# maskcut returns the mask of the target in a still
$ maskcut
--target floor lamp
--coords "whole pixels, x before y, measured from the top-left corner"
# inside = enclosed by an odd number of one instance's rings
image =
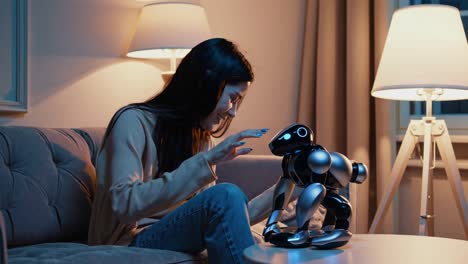
[[[211,37],[211,34],[204,8],[200,5],[193,3],[162,1],[145,5],[142,10],[140,15],[135,33],[127,54],[128,57],[136,58],[155,59],[170,59],[170,71],[162,72],[162,77],[166,83],[176,69],[176,59],[182,58],[197,44]]]
[[[419,227],[419,235],[433,235],[433,221],[428,221],[433,218],[432,209],[432,174],[431,167],[433,162],[435,150],[432,143],[436,143],[453,193],[456,206],[463,225],[465,235],[468,239],[468,206],[454,152],[446,124],[443,120],[438,120],[432,116],[432,101],[459,100],[468,98],[468,46],[461,19],[459,10],[453,7],[444,5],[417,5],[397,10],[393,15],[383,52],[371,94],[375,97],[394,100],[415,101],[426,101],[426,116],[419,120],[411,120],[401,145],[391,172],[389,185],[385,190],[370,228],[369,233],[375,233],[376,229],[389,206],[400,182],[411,155],[420,138],[423,137],[423,154],[421,200]]]

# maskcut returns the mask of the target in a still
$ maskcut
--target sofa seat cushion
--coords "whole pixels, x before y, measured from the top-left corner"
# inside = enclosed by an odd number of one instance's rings
[[[206,263],[206,257],[203,253],[198,256],[168,250],[150,249],[108,245],[90,246],[84,244],[72,243],[44,243],[35,245],[13,248],[8,250],[8,264],[21,264],[25,263],[32,264],[64,264],[87,263],[91,264],[96,263],[111,263],[115,264],[124,263],[137,263],[141,264],[150,263]]]

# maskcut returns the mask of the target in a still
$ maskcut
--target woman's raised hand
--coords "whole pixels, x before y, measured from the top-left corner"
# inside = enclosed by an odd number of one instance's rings
[[[205,157],[210,165],[218,164],[218,162],[231,160],[240,155],[244,155],[250,153],[252,150],[252,148],[245,148],[241,147],[246,143],[241,139],[250,138],[258,138],[264,135],[270,129],[264,128],[262,129],[248,129],[232,135],[227,138],[205,153]]]

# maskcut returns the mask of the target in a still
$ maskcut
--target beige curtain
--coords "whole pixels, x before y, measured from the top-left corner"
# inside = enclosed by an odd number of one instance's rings
[[[367,181],[360,185],[350,184],[350,198],[353,208],[351,232],[366,233],[374,214],[379,192],[384,184],[385,177],[376,177],[389,172],[393,153],[392,133],[393,125],[391,121],[392,106],[387,102],[376,100],[370,96],[374,76],[383,47],[389,23],[394,6],[393,1],[383,0],[308,0],[307,5],[302,67],[297,121],[310,126],[315,132],[315,141],[329,150],[340,152],[357,161],[367,164],[371,174]]]

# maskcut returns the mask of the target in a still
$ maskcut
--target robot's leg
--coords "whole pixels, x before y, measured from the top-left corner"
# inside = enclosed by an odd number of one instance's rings
[[[296,219],[298,228],[295,234],[287,238],[288,243],[297,246],[302,246],[300,245],[308,246],[309,244],[310,237],[308,228],[310,220],[315,212],[317,210],[325,196],[326,192],[325,188],[322,184],[318,183],[314,183],[307,186],[303,191],[299,197],[296,206]]]
[[[290,179],[286,177],[281,177],[278,181],[275,187],[273,198],[273,205],[272,212],[270,216],[267,221],[265,228],[263,232],[264,241],[269,242],[271,234],[277,234],[281,232],[277,224],[281,216],[283,210],[288,203],[295,187],[294,182]]]
[[[323,225],[323,229],[325,234],[311,239],[311,245],[323,249],[327,249],[339,247],[345,245],[350,240],[352,233],[348,231],[349,225],[349,219],[351,215],[351,206],[348,200],[344,197],[333,191],[328,191],[324,199],[322,205],[328,210]]]

